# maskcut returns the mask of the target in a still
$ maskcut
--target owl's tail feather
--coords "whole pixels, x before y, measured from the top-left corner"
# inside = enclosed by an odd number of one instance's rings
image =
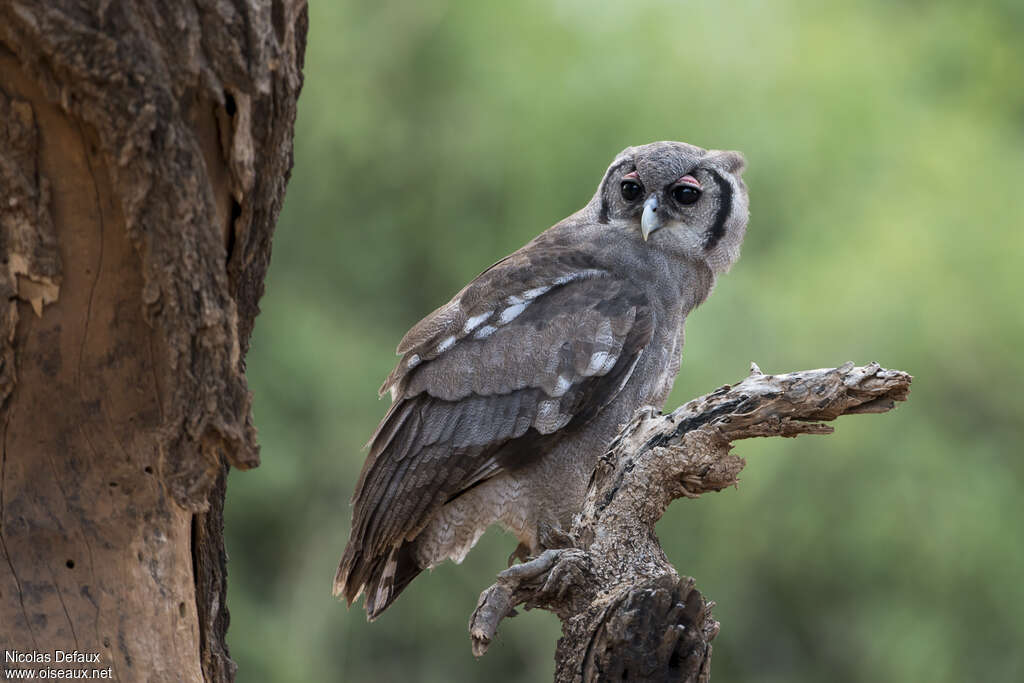
[[[369,621],[375,620],[398,596],[423,569],[415,561],[412,542],[403,541],[400,545],[392,547],[388,553],[368,557],[350,543],[342,557],[334,582],[333,593],[336,597],[343,597],[350,606],[365,590],[364,604]]]

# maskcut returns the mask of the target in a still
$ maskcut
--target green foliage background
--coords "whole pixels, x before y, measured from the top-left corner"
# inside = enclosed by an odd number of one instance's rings
[[[673,505],[658,529],[671,558],[717,604],[716,681],[1007,681],[1024,679],[1024,518],[1022,432],[1024,198],[1024,7],[1019,3],[618,2],[345,2],[313,3],[291,182],[248,364],[264,458],[260,469],[230,477],[226,526],[230,563],[231,648],[243,681],[550,681],[558,624],[553,616],[535,611],[506,622],[495,646],[480,662],[471,657],[465,626],[478,594],[501,568],[515,540],[494,529],[461,566],[446,565],[423,577],[374,625],[330,598],[330,583],[348,531],[350,495],[365,454],[361,448],[387,407],[374,398],[404,331],[488,265],[589,200],[609,160],[624,146],[667,138],[746,153],[752,214],[742,259],[689,322],[682,371],[668,407],[743,376],[751,359],[770,372],[875,360],[916,375],[911,400],[892,414],[842,419],[834,436],[740,443],[748,463],[740,488]]]

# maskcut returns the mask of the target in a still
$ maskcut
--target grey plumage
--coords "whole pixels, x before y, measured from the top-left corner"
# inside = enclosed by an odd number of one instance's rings
[[[413,327],[397,347],[402,358],[381,387],[394,401],[368,444],[370,451],[355,491],[351,534],[335,579],[334,592],[351,603],[365,590],[368,617],[376,618],[419,572],[450,558],[460,562],[486,528],[496,522],[513,531],[532,555],[542,550],[539,527],[567,528],[582,501],[592,468],[620,427],[644,404],[662,408],[679,367],[685,317],[710,294],[716,277],[737,260],[747,221],[747,191],[740,177],[745,162],[738,152],[710,151],[675,141],[626,148],[609,167],[593,199],[583,208],[483,272],[452,299]]]

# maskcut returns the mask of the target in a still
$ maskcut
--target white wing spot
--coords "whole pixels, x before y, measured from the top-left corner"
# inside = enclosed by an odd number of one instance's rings
[[[468,334],[471,332],[493,315],[493,311],[487,311],[485,313],[472,317],[467,320],[463,329],[463,334]]]
[[[598,373],[605,365],[608,361],[610,353],[604,352],[596,352],[591,357],[587,368],[584,374],[590,376]]]
[[[553,281],[553,285],[558,286],[563,285],[578,279],[584,279],[600,275],[604,272],[598,269],[587,269],[585,270],[571,273],[561,276]]]
[[[571,387],[572,383],[570,378],[563,376],[559,376],[555,387],[552,396],[557,397],[563,396],[568,390]]]
[[[510,306],[502,311],[499,320],[499,324],[506,324],[520,315],[527,305],[526,303],[521,303]]]
[[[525,299],[522,297],[514,295],[507,296],[507,304],[511,306],[518,305],[524,303]]]
[[[455,336],[449,336],[441,341],[436,348],[436,353],[440,354],[452,347],[455,344],[456,338]]]
[[[484,339],[488,337],[495,332],[497,328],[491,325],[487,325],[480,328],[475,332],[474,337],[476,339]]]
[[[619,357],[614,354],[610,354],[600,369],[599,374],[605,375],[613,369]]]
[[[417,354],[413,354],[413,355],[409,357],[406,364],[408,369],[412,369],[419,365],[421,361],[421,357]]]
[[[536,298],[544,294],[552,288],[551,286],[543,286],[535,288],[523,292],[522,297],[527,300],[531,300]]]

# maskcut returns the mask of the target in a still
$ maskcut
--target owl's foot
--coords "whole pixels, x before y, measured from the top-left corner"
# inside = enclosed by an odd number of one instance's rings
[[[520,589],[532,586],[533,594],[529,602],[543,602],[547,600],[555,600],[562,601],[568,592],[576,587],[587,585],[586,578],[591,571],[591,563],[586,551],[570,548],[545,550],[540,556],[505,570],[499,574],[499,578],[513,581]]]
[[[514,564],[517,559],[521,562],[526,562],[530,557],[530,547],[523,543],[521,541],[508,557],[507,566],[510,567]]]
[[[563,601],[569,592],[580,588],[588,584],[587,578],[592,572],[592,567],[589,556],[584,551],[573,549],[563,549],[555,552],[559,553],[557,561],[548,573],[546,580],[537,595],[538,598],[556,601]]]
[[[559,607],[567,613],[579,613],[590,599],[587,587],[593,583],[591,560],[586,551],[573,548],[544,550],[539,556],[510,567],[499,574],[496,582],[481,594],[469,624],[474,656],[480,657],[487,649],[495,636],[500,620],[517,615],[515,607],[521,604],[528,608],[563,603]],[[571,600],[564,600],[567,595]]]

